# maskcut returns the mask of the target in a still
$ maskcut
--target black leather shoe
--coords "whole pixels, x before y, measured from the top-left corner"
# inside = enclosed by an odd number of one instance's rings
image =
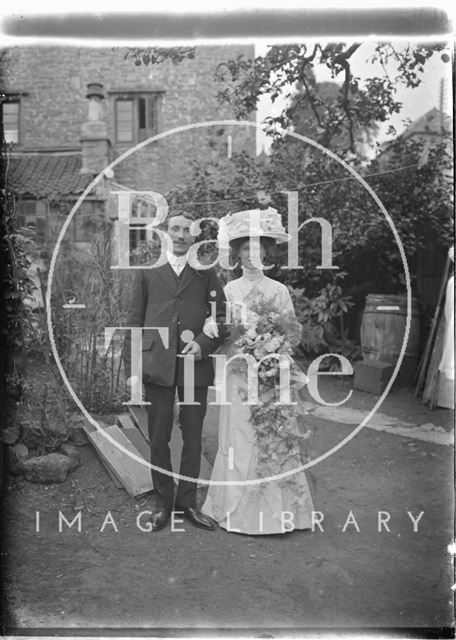
[[[150,519],[152,526],[151,531],[158,531],[162,529],[166,526],[170,519],[171,514],[171,510],[163,508],[153,513]]]
[[[205,515],[197,509],[192,507],[181,507],[176,505],[174,509],[175,512],[182,512],[184,517],[194,526],[200,528],[207,530],[215,530],[218,524],[211,518]]]

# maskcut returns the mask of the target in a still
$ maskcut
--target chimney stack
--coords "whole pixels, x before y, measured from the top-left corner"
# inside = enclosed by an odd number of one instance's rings
[[[108,136],[107,125],[103,116],[103,108],[102,101],[105,97],[102,84],[96,83],[92,83],[87,85],[87,92],[86,96],[89,100],[88,109],[88,120],[82,124],[81,131],[82,159],[82,164],[81,173],[86,173],[97,174],[101,171],[106,168],[110,161],[110,141]]]

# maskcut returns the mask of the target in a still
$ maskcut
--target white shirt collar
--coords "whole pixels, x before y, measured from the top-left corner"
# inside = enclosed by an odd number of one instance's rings
[[[174,268],[183,268],[187,263],[188,257],[187,259],[187,254],[185,254],[181,256],[177,256],[169,252],[167,252],[168,261],[170,265]]]

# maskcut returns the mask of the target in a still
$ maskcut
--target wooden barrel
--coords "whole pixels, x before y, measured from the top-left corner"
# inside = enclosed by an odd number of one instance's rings
[[[372,294],[367,296],[361,327],[361,344],[364,358],[396,364],[405,335],[407,312],[407,299],[405,295],[390,295]],[[412,297],[410,331],[408,337],[403,365],[413,368],[418,364],[421,344],[419,308],[417,299]]]

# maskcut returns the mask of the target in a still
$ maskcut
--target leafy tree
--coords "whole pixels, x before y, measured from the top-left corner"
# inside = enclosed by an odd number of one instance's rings
[[[186,59],[192,59],[195,57],[196,47],[173,47],[163,48],[156,47],[147,49],[139,48],[129,49],[125,54],[126,59],[130,58],[134,60],[135,65],[139,66],[143,64],[147,65],[152,64],[159,64],[168,60],[170,60],[176,64]]]
[[[4,139],[3,122],[0,114],[0,179],[3,186],[0,195],[0,218],[1,236],[0,247],[2,304],[0,310],[0,348],[2,355],[0,366],[0,380],[2,401],[0,403],[0,423],[6,427],[7,421],[13,418],[16,412],[16,403],[22,396],[26,362],[25,345],[26,332],[30,325],[30,315],[24,300],[33,293],[34,285],[27,273],[31,262],[26,250],[26,240],[18,228],[14,197],[8,185],[8,170],[7,147]]]
[[[221,101],[228,102],[234,107],[237,117],[245,118],[256,106],[261,95],[268,95],[273,102],[281,95],[291,99],[297,86],[301,88],[300,97],[289,102],[280,115],[267,119],[270,125],[286,128],[292,123],[296,110],[304,105],[310,109],[317,124],[317,141],[326,146],[345,129],[348,133],[351,151],[355,151],[356,130],[358,126],[367,127],[387,120],[393,113],[399,113],[402,105],[397,99],[396,93],[399,86],[416,87],[421,83],[425,64],[434,54],[439,53],[444,61],[449,61],[447,45],[440,43],[409,45],[399,48],[390,43],[377,43],[374,54],[367,62],[379,62],[383,70],[383,75],[370,77],[363,82],[353,74],[351,66],[352,57],[361,47],[363,43],[331,43],[324,45],[317,43],[310,46],[304,44],[272,46],[264,56],[258,56],[253,60],[241,55],[218,66],[217,79],[226,86],[220,93]],[[330,71],[332,80],[342,80],[336,99],[324,99],[319,92],[314,72],[316,65],[325,65]],[[393,77],[388,69],[394,62],[397,68]]]
[[[402,105],[397,98],[397,89],[401,86],[414,88],[420,85],[426,63],[435,55],[439,55],[444,62],[450,62],[450,51],[447,43],[407,44],[398,47],[388,42],[379,42],[367,63],[379,62],[383,73],[363,81],[352,73],[352,57],[361,49],[362,42],[355,43],[299,44],[270,46],[266,54],[250,58],[242,54],[218,64],[215,77],[220,86],[219,100],[232,106],[238,119],[244,119],[256,109],[260,97],[267,95],[273,103],[279,96],[289,98],[289,102],[278,116],[272,116],[266,119],[272,132],[277,127],[286,128],[293,123],[296,111],[303,107],[310,109],[317,126],[315,140],[326,146],[330,145],[332,140],[345,131],[348,135],[350,150],[355,152],[357,127],[367,128],[388,120],[391,115],[400,112]],[[197,56],[197,47],[177,47],[166,49],[160,48],[138,49],[129,50],[125,55],[134,59],[136,64],[155,64],[170,60],[177,63]],[[328,99],[322,96],[315,78],[314,70],[320,64],[329,69],[332,80],[341,81],[336,99]],[[294,94],[299,88],[299,100]]]
[[[452,241],[452,162],[448,139],[440,138],[431,147],[419,140],[397,139],[388,152],[369,163],[359,154],[359,134],[372,137],[377,126],[401,110],[402,104],[396,97],[399,86],[415,88],[422,82],[424,67],[432,57],[439,55],[445,63],[451,59],[444,43],[405,45],[398,48],[389,43],[378,43],[370,60],[380,62],[383,73],[361,82],[352,72],[352,56],[361,49],[361,44],[332,43],[325,45],[316,43],[310,47],[304,44],[270,47],[265,55],[250,59],[242,55],[218,65],[216,75],[220,87],[219,101],[230,103],[238,119],[246,118],[256,107],[261,96],[268,95],[273,102],[280,96],[289,98],[281,114],[267,119],[268,131],[274,138],[270,158],[264,163],[245,154],[235,154],[231,160],[222,157],[194,166],[195,176],[192,182],[177,188],[172,195],[182,202],[215,202],[221,205],[197,205],[198,217],[211,215],[211,208],[221,215],[229,210],[272,205],[282,212],[287,210],[287,190],[299,193],[299,224],[313,217],[323,217],[331,223],[333,236],[333,264],[340,268],[334,271],[319,271],[321,255],[321,232],[318,224],[310,222],[299,233],[299,270],[275,270],[271,275],[285,281],[298,292],[297,301],[307,301],[307,314],[318,324],[320,314],[327,326],[319,325],[308,339],[317,346],[332,317],[339,318],[349,295],[360,306],[368,292],[400,293],[405,291],[402,263],[394,236],[382,213],[364,187],[337,162],[314,147],[283,133],[283,128],[290,128],[333,150],[361,174],[386,207],[398,232],[413,274],[415,257],[429,233],[434,233],[445,247]],[[342,82],[328,89],[315,81],[315,67],[320,64],[329,68],[333,80]],[[333,343],[344,338],[345,330],[341,323],[339,334],[331,336]],[[180,50],[180,59],[188,57]]]

